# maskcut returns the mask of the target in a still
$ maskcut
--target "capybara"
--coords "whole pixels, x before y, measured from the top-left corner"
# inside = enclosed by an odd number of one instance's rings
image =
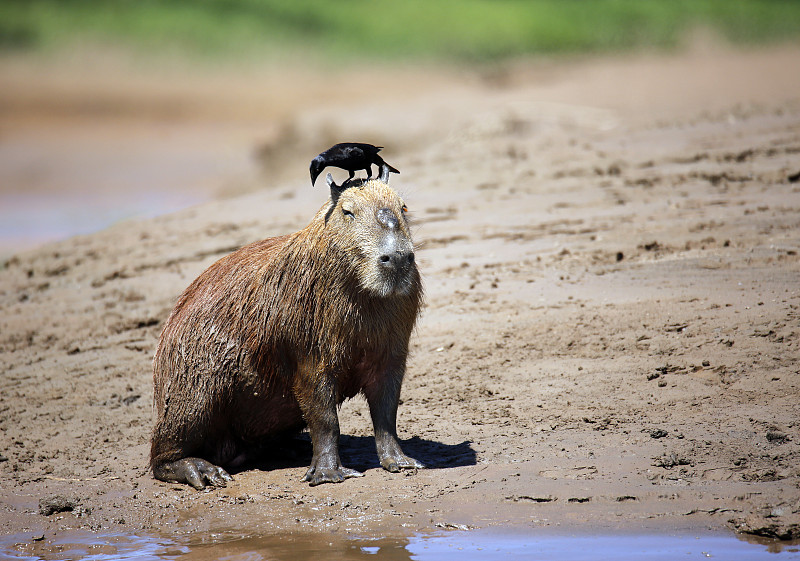
[[[314,455],[304,480],[314,485],[362,475],[341,465],[338,449],[339,431],[337,408],[346,399],[363,392],[370,409],[377,451],[382,467],[393,472],[406,468],[422,468],[424,464],[404,454],[396,438],[396,420],[401,384],[405,373],[409,339],[421,306],[422,288],[403,199],[388,185],[388,171],[385,167],[380,180],[347,182],[340,188],[328,177],[332,197],[302,231],[252,243],[217,261],[198,277],[180,297],[164,327],[154,359],[154,396],[157,419],[151,441],[151,464],[155,478],[171,482],[185,482],[199,489],[207,485],[222,486],[231,478],[224,468],[240,466],[254,450],[269,444],[272,438],[309,427]]]

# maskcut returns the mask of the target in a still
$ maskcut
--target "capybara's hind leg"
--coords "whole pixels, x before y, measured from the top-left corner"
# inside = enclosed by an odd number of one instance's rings
[[[200,491],[209,485],[216,487],[225,487],[227,481],[231,481],[232,477],[222,468],[200,458],[189,457],[171,462],[164,462],[153,466],[154,476],[159,480],[176,483],[187,483]]]

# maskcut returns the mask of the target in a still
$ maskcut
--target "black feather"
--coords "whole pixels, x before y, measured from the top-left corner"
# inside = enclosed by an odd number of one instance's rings
[[[323,170],[329,166],[341,168],[349,172],[349,180],[354,178],[356,171],[365,170],[368,178],[372,178],[372,165],[376,165],[380,169],[384,165],[393,173],[400,173],[397,169],[386,163],[378,153],[383,147],[376,146],[364,143],[339,143],[326,150],[313,159],[310,166],[310,171],[312,186]]]

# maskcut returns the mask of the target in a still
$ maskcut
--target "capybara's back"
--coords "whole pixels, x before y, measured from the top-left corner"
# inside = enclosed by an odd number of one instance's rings
[[[154,393],[158,419],[152,436],[151,463],[155,477],[164,481],[185,482],[199,488],[223,485],[230,477],[224,468],[240,465],[255,448],[276,436],[308,426],[313,442],[313,460],[305,478],[309,483],[337,482],[360,473],[341,466],[338,451],[339,432],[337,406],[345,399],[363,392],[370,408],[381,466],[391,471],[423,466],[403,453],[396,439],[396,415],[410,338],[423,295],[403,200],[384,181],[372,180],[341,188],[331,185],[332,197],[306,228],[296,233],[253,243],[219,260],[197,278],[180,297],[163,330],[154,361]]]

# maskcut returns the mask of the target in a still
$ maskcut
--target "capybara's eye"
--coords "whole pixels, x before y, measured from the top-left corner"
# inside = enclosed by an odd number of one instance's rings
[[[354,216],[352,211],[349,210],[344,208],[342,210],[344,216],[351,217],[351,218]]]

